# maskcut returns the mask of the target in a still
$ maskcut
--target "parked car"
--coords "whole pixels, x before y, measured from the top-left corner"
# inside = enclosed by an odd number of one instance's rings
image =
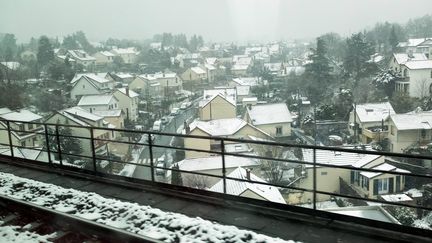
[[[162,163],[157,163],[156,167],[157,165],[157,167],[161,167],[161,168],[157,168],[155,169],[156,173],[156,175],[160,175],[163,176],[165,174],[165,170],[164,169],[160,169],[165,167],[164,166],[164,163],[160,162]]]
[[[170,115],[174,116],[178,114],[179,112],[179,108],[172,108]]]
[[[158,120],[154,122],[152,129],[154,131],[160,132],[161,130],[162,125],[161,122],[162,124],[161,120]]]
[[[169,122],[169,118],[165,116],[161,118],[161,123],[163,124],[167,124]]]

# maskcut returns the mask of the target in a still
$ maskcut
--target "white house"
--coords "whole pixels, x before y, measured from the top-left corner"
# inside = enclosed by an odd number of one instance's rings
[[[170,72],[157,72],[159,73],[148,74],[144,74],[136,76],[134,80],[129,84],[129,88],[138,92],[144,95],[148,94],[152,96],[169,96],[174,95],[176,91],[182,90],[182,84],[183,84],[182,80],[176,73]]]
[[[134,47],[130,47],[128,48],[115,48],[110,51],[112,53],[122,58],[125,64],[131,64],[135,62],[137,57],[139,53]]]
[[[246,121],[259,128],[274,137],[284,137],[291,136],[291,124],[293,120],[286,104],[284,103],[279,103],[275,104],[268,104],[258,105],[247,107],[245,118]]]
[[[113,89],[114,85],[114,81],[100,76],[96,74],[88,73],[83,74],[76,74],[74,78],[71,81],[72,88],[70,92],[71,98],[74,100],[79,100],[81,96],[86,95],[93,95],[109,93]]]
[[[431,95],[432,89],[432,59],[428,59],[425,54],[421,53],[412,53],[408,54],[404,53],[395,53],[389,65],[390,70],[396,73],[403,79],[396,81],[395,88],[396,91],[403,92],[407,94],[412,97],[416,97],[420,98]]]
[[[426,145],[432,140],[432,112],[421,112],[414,112],[403,114],[394,114],[390,116],[389,123],[389,132],[388,137],[390,144],[390,151],[394,152],[403,153],[407,149],[414,147]]]
[[[409,39],[405,42],[400,42],[398,45],[399,48],[403,50],[407,53],[421,53],[425,54],[428,58],[432,59],[432,37],[428,37],[430,38],[419,38]]]
[[[108,51],[101,51],[96,53],[92,56],[96,59],[95,62],[96,65],[99,66],[107,65],[108,64],[113,63],[114,58],[116,55]]]
[[[395,114],[395,112],[392,106],[389,102],[384,102],[380,103],[371,103],[359,104],[355,105],[355,109],[350,112],[349,121],[349,130],[351,135],[355,135],[355,127],[357,127],[357,138],[363,143],[369,143],[373,141],[377,141],[382,140],[387,137],[387,133],[388,119],[390,115]]]
[[[43,126],[36,124],[32,124],[31,122],[38,123],[42,122],[42,117],[28,110],[23,109],[18,111],[12,111],[7,108],[1,108],[0,111],[0,129],[0,143],[9,144],[9,138],[8,134],[7,127],[6,120],[11,121],[10,124],[12,144],[14,145],[28,147],[34,147],[43,146],[44,144],[43,134],[41,134],[44,130]],[[23,122],[29,122],[31,123],[21,123]]]
[[[82,96],[77,106],[91,113],[95,111],[116,110],[120,109],[118,99],[113,96],[114,95],[107,94],[105,95],[88,95]]]
[[[207,81],[207,73],[203,68],[199,67],[191,67],[181,74],[181,78],[184,82],[197,83],[203,83]]]
[[[287,204],[277,187],[261,184],[253,183],[254,181],[263,183],[267,183],[266,181],[257,176],[253,174],[247,169],[239,167],[227,175],[227,177],[236,178],[234,179],[248,180],[246,181],[230,180],[226,180],[226,193],[232,195],[245,197],[262,200],[278,203]],[[224,192],[223,188],[224,184],[222,180],[221,180],[209,189],[211,191],[222,193]]]
[[[96,58],[90,55],[86,52],[82,50],[68,50],[64,58],[68,58],[73,60],[76,63],[84,65],[82,66],[88,67],[96,64]],[[63,59],[63,58],[59,56],[59,57]]]
[[[236,118],[236,110],[237,94],[235,89],[225,88],[219,88],[221,89],[204,90],[203,99],[199,103],[198,113],[200,120],[207,121],[207,120],[229,118]]]
[[[126,87],[127,88],[122,88],[118,89],[113,93],[114,97],[118,100],[118,105],[120,109],[122,109],[127,119],[128,119],[135,122],[138,118],[138,111],[139,95],[135,92]]]

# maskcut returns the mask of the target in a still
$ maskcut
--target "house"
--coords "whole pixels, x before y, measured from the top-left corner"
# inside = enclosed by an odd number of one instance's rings
[[[321,164],[328,164],[332,166],[351,166],[357,162],[362,160],[362,163],[370,163],[376,160],[384,163],[384,156],[370,155],[334,151],[320,150],[316,150],[315,153],[316,163]],[[341,180],[350,184],[351,170],[342,168],[332,167],[326,167],[321,165],[316,167],[316,180],[317,190],[332,193],[339,193],[341,186]],[[305,164],[301,172],[296,176],[300,179],[296,180],[295,186],[301,188],[309,189],[313,188],[313,164]],[[313,163],[314,159],[314,152],[310,149],[302,149],[303,158],[302,161]],[[300,192],[298,202],[303,203],[313,200],[312,195],[308,193]],[[323,194],[317,194],[317,201],[324,201],[329,200],[331,196]]]
[[[82,126],[80,127],[70,127],[71,135],[74,136],[86,138],[90,138],[90,127],[93,127],[93,135],[96,140],[97,138],[104,139],[112,139],[116,137],[116,132],[97,128],[114,128],[114,126],[108,122],[101,116],[89,112],[79,107],[72,107],[56,112],[46,119],[45,123],[49,123],[63,125],[71,125]],[[82,155],[88,156],[92,156],[92,149],[91,140],[87,139],[78,139],[82,149]],[[105,154],[108,144],[106,141],[94,140],[95,149],[97,153]]]
[[[111,52],[107,51],[100,51],[96,53],[92,56],[95,58],[95,64],[100,67],[108,64],[113,63],[114,58],[116,55]]]
[[[291,124],[293,120],[286,104],[284,103],[278,103],[274,104],[268,104],[258,105],[247,107],[246,113],[244,119],[249,123],[255,126],[269,134],[274,137],[286,137],[291,136]]]
[[[193,83],[197,83],[201,84],[207,82],[207,73],[203,68],[199,67],[191,67],[181,74],[181,79],[185,82]]]
[[[26,148],[22,148],[14,147],[13,149],[13,153],[14,157],[16,157],[30,160],[34,160],[44,162],[48,162],[48,156],[47,152],[43,151],[43,147],[34,147],[30,149]],[[11,153],[10,147],[8,146],[0,146],[0,155],[5,155],[9,156]]]
[[[305,71],[305,67],[303,66],[287,66],[289,65],[285,66],[285,74],[288,75],[294,74],[294,75],[298,76],[302,75]]]
[[[139,53],[134,47],[130,47],[128,48],[115,48],[110,51],[112,53],[122,58],[125,64],[131,64],[135,62],[137,57]]]
[[[124,73],[118,72],[120,73],[111,73],[111,75],[115,81],[119,82],[123,84],[128,84],[132,82],[135,78],[135,76],[129,73]]]
[[[228,118],[226,119],[219,119],[207,121],[200,121],[196,120],[187,126],[185,128],[185,133],[189,135],[212,136],[217,136],[233,138],[245,138],[248,136],[252,136],[264,139],[274,139],[269,134],[239,118]],[[220,151],[221,145],[219,140],[189,138],[184,138],[184,144],[185,148],[192,148],[213,151],[211,150]],[[196,158],[208,156],[208,153],[203,153],[192,151],[186,151],[185,154],[186,158]]]
[[[101,117],[107,122],[113,126],[111,126],[112,128],[123,129],[125,126],[125,119],[123,111],[119,109],[116,109],[112,110],[96,110],[92,112],[92,113]]]
[[[212,83],[215,81],[215,78],[217,74],[217,68],[214,66],[210,64],[204,64],[202,67],[202,69],[206,71],[207,81],[207,82]]]
[[[96,58],[93,57],[83,50],[68,50],[64,56],[59,56],[57,57],[63,60],[67,59],[75,61],[73,62],[79,64],[80,64],[86,67],[94,66],[96,63]]]
[[[235,55],[234,57],[233,55],[232,61],[233,65],[231,67],[231,74],[238,77],[247,76],[247,74],[249,70],[252,66],[252,58],[246,55]]]
[[[267,70],[271,75],[276,76],[282,76],[286,74],[287,74],[286,71],[284,63],[265,63],[264,66],[264,70]]]
[[[199,63],[203,63],[203,59],[200,53],[186,53],[182,54],[179,54],[175,57],[173,57],[172,56],[171,61],[174,65],[178,65],[181,68],[186,68],[195,67],[199,65]]]
[[[248,98],[251,97],[251,91],[250,86],[237,86],[235,87],[237,96],[237,100],[239,104],[243,101],[244,98]]]
[[[113,89],[115,84],[113,80],[108,79],[97,74],[87,73],[81,74],[76,74],[74,78],[72,79],[70,83],[72,86],[70,93],[72,100],[79,100],[81,96],[86,95],[93,95],[104,94],[108,93]]]
[[[183,84],[182,80],[176,73],[170,72],[157,72],[159,73],[148,74],[144,74],[136,76],[134,80],[129,84],[129,88],[145,96],[148,94],[152,96],[159,96],[163,97],[168,96],[168,97],[174,95],[176,91],[182,90],[182,84]]]
[[[204,90],[203,99],[199,102],[198,113],[200,120],[205,121],[216,119],[231,118],[236,118],[236,106],[237,98],[235,89],[223,88],[219,88],[221,89]]]
[[[360,104],[354,105],[354,109],[350,112],[349,121],[349,131],[351,135],[357,135],[356,140],[368,145],[372,141],[376,142],[381,141],[387,138],[388,126],[388,119],[390,115],[395,114],[395,112],[392,106],[389,102],[383,102],[381,103],[370,103]],[[357,131],[354,130],[357,128]]]
[[[42,132],[44,131],[44,127],[38,124],[32,124],[31,122],[38,123],[42,122],[42,117],[28,110],[23,109],[16,111],[12,111],[7,108],[0,108],[0,143],[5,144],[9,144],[9,137],[7,129],[7,120],[12,121],[10,122],[11,136],[12,144],[17,146],[30,147],[37,147],[44,146],[44,138]],[[21,123],[23,122],[29,122],[31,123]]]
[[[204,174],[208,174],[208,176],[198,176],[195,174],[182,173],[183,185],[192,187],[196,187],[197,182],[200,182],[204,187],[209,188],[215,185],[220,179],[220,178],[213,176],[222,176],[222,156],[210,156],[208,157],[194,158],[188,158],[175,163],[172,167],[176,165],[179,167],[179,170],[186,171],[196,172]],[[250,169],[254,173],[259,174],[260,170],[260,164],[258,160],[249,158],[232,156],[225,156],[225,167],[227,175],[237,169],[239,166],[246,169]],[[167,173],[168,179],[171,175],[171,173]]]
[[[80,100],[77,105],[79,107],[91,113],[92,113],[97,110],[97,111],[116,110],[120,109],[119,105],[119,101],[113,95],[107,94],[105,95],[88,95],[82,96]]]
[[[404,53],[394,53],[389,65],[389,69],[393,71],[397,76],[402,78],[400,80],[396,81],[395,88],[396,91],[405,93],[412,97],[416,97],[421,98],[430,95],[432,90],[432,59],[428,59],[425,54],[421,53],[412,53],[408,54]]]
[[[229,83],[229,87],[245,86],[254,87],[252,86],[257,86],[259,85],[261,81],[259,77],[241,77],[239,78],[233,78]]]
[[[242,105],[243,107],[252,106],[256,105],[258,102],[258,98],[256,97],[246,97],[248,98],[243,98],[242,101]]]
[[[388,137],[390,145],[390,151],[393,152],[402,153],[406,152],[410,148],[420,147],[429,144],[432,139],[432,111],[416,111],[411,113],[401,114],[394,114],[390,116],[389,121],[389,132]]]
[[[255,175],[251,173],[249,169],[245,169],[241,167],[239,167],[227,175],[227,177],[243,180],[247,180],[248,181],[230,180],[226,180],[226,193],[232,195],[262,200],[276,203],[287,204],[277,187],[268,185],[253,183],[254,181],[263,183],[267,183],[266,181]],[[222,193],[224,192],[224,182],[221,180],[209,189],[211,191]]]
[[[389,174],[381,172],[372,172],[364,171],[352,170],[350,176],[350,183],[357,192],[362,197],[376,199],[381,195],[385,195],[402,192],[405,188],[405,176],[403,175]],[[399,172],[406,173],[410,173],[409,171],[402,169],[383,161],[383,156],[381,156],[376,159],[367,161],[365,160],[360,160],[353,164],[352,166],[356,168],[364,168],[377,170]]]
[[[432,59],[432,38],[430,37],[428,38],[417,38],[409,39],[405,42],[400,42],[397,46],[398,48],[402,50],[406,53],[420,53],[424,54],[427,58]]]
[[[333,213],[341,214],[349,216],[365,218],[367,219],[385,222],[395,224],[400,224],[400,222],[381,206],[377,205],[374,205],[370,206],[353,206],[338,208],[326,209],[324,210]]]
[[[139,95],[127,87],[126,88],[122,88],[118,89],[113,93],[114,97],[118,100],[118,105],[125,115],[127,119],[131,121],[136,122],[138,118],[138,111]]]

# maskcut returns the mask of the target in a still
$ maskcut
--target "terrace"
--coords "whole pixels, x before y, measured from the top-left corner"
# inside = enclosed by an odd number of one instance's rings
[[[341,189],[335,190],[329,182],[335,176],[337,183],[342,179],[346,183],[351,180],[342,177],[353,171],[399,176],[405,177],[404,184],[408,181],[422,181],[424,185],[432,182],[432,176],[428,168],[412,170],[383,170],[366,167],[355,167],[344,161],[338,159],[342,155],[355,159],[362,159],[366,156],[380,156],[407,161],[412,160],[432,160],[430,156],[400,154],[342,148],[288,144],[263,141],[187,135],[65,125],[33,123],[44,127],[42,131],[29,131],[29,133],[40,133],[46,145],[42,148],[35,148],[12,145],[10,133],[14,132],[14,128],[8,125],[6,129],[9,141],[0,145],[10,149],[0,157],[0,171],[21,177],[84,191],[95,192],[106,197],[119,199],[194,217],[198,217],[284,239],[308,242],[396,242],[429,242],[431,233],[430,229],[420,228],[418,224],[404,225],[387,212],[402,208],[420,215],[430,215],[432,206],[428,200],[418,200],[416,204],[399,200],[384,200],[386,193],[384,186],[380,184],[380,197],[366,198]],[[219,169],[210,173],[179,169],[172,166],[180,160],[185,151],[193,151],[205,155],[212,154],[220,157]],[[230,194],[229,186],[238,183],[255,184],[255,188],[266,187],[276,189],[284,199],[284,203],[264,199],[248,193],[240,194]],[[253,176],[232,176],[226,169],[226,156],[243,158],[257,161],[265,166],[252,170]],[[184,178],[189,175],[199,178],[210,177],[219,180],[220,192],[210,191],[211,185],[189,187],[172,179],[176,173]],[[220,145],[218,150],[205,150],[183,146],[180,141],[187,137],[196,139],[217,141]],[[91,154],[71,153],[63,144],[68,139],[74,139],[78,141],[90,141]],[[118,139],[95,138],[94,133],[103,131],[144,136],[139,142],[125,141]],[[272,180],[271,169],[296,168],[301,177],[291,178],[291,182],[284,180]],[[255,153],[237,153],[224,150],[230,143],[245,144],[251,147]],[[280,151],[300,149],[308,151],[312,159],[290,157]],[[100,155],[96,151],[96,144],[103,142],[107,146],[107,150],[121,156]],[[168,151],[178,156],[160,166],[156,161]],[[16,151],[33,150],[40,155],[30,159]],[[329,151],[334,154],[334,159],[316,159],[324,151]],[[117,144],[128,144],[130,149],[124,152],[116,151]],[[87,130],[88,134],[74,134],[74,129]],[[70,127],[71,135],[62,134],[63,127]],[[173,142],[167,144],[161,142],[164,137]],[[115,159],[119,157],[130,158],[125,160]],[[345,207],[335,207],[341,203]],[[323,177],[328,175],[332,178]],[[264,179],[253,179],[259,177]]]

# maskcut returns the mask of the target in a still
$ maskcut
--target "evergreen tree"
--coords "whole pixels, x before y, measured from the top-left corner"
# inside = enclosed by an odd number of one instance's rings
[[[70,137],[72,134],[71,129],[68,127],[59,126],[58,131],[59,129],[59,136],[60,134],[59,140],[61,152],[65,154],[72,154],[77,155],[81,154],[83,150],[82,149],[79,139]],[[49,141],[50,149],[53,153],[53,151],[57,151],[58,147],[58,145],[56,137],[51,135],[50,137],[49,135]],[[64,155],[61,157],[70,163],[73,163],[76,158],[77,157],[66,156],[68,155]],[[48,133],[51,134],[55,134],[55,132],[52,128],[48,128]],[[58,153],[55,152],[54,155],[57,160],[58,158]]]
[[[345,55],[344,64],[344,68],[348,75],[354,78],[354,87],[357,87],[360,80],[361,79],[369,76],[374,75],[377,70],[376,64],[372,62],[369,62],[373,53],[374,55],[374,49],[371,43],[366,40],[363,33],[360,32],[352,35],[352,37],[347,39],[347,47]]]
[[[16,40],[15,36],[12,34],[5,34],[0,43],[0,60],[5,61],[12,61],[15,57],[16,56],[18,47],[17,48]]]
[[[176,185],[182,186],[183,184],[183,182],[181,173],[182,172],[176,171],[180,169],[179,168],[178,164],[175,164],[173,167],[171,178],[171,184]]]
[[[315,103],[319,101],[323,98],[325,94],[323,91],[327,89],[333,78],[331,74],[331,69],[329,60],[327,56],[327,49],[325,41],[321,38],[317,38],[317,48],[312,50],[312,55],[310,55],[311,63],[306,65],[305,70],[304,76],[306,83],[306,87],[310,100]]]
[[[53,48],[47,36],[41,36],[39,40],[38,50],[37,57],[38,62],[41,67],[45,66],[50,62],[54,60],[54,53]]]
[[[396,33],[395,26],[393,25],[390,33],[389,40],[389,41],[391,48],[392,53],[396,52],[396,49],[399,42],[398,37]]]

